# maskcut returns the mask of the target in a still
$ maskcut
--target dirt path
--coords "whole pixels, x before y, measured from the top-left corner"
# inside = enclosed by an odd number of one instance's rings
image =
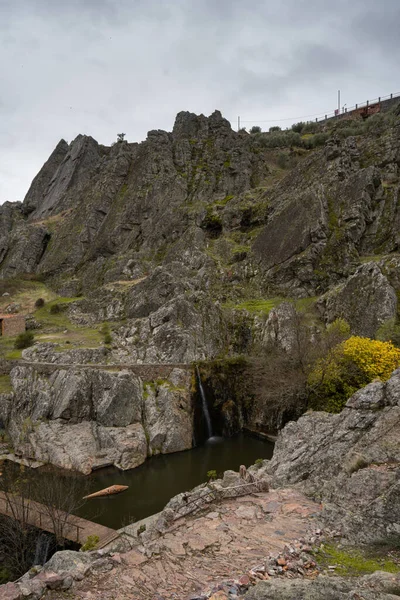
[[[181,518],[164,536],[146,545],[146,553],[150,558],[137,550],[115,556],[115,567],[105,572],[100,569],[75,585],[68,593],[68,598],[94,600],[184,600],[222,581],[242,576],[247,570],[263,562],[271,554],[277,554],[290,542],[304,537],[318,515],[321,507],[293,490],[274,490],[240,498],[227,500],[210,508],[210,512],[197,517]],[[49,592],[45,598],[61,600],[60,592]]]

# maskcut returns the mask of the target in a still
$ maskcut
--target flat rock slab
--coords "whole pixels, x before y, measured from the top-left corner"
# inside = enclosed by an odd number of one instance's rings
[[[150,559],[136,549],[121,555],[121,559],[111,572],[92,574],[74,586],[69,592],[69,598],[99,600],[181,600],[187,599],[207,588],[229,579],[238,578],[273,553],[281,552],[287,542],[304,537],[312,527],[320,511],[320,505],[313,502],[295,490],[280,489],[224,501],[220,504],[211,505],[209,511],[196,517],[186,517],[174,523],[174,528],[158,539],[147,544],[146,550],[155,549]],[[59,597],[49,590],[45,598],[55,600]]]

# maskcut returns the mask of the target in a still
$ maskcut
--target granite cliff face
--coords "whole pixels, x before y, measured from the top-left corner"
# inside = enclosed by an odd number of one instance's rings
[[[358,543],[375,541],[400,535],[400,439],[398,434],[400,423],[400,369],[397,369],[386,383],[374,382],[356,392],[348,401],[344,410],[336,415],[323,412],[309,412],[296,422],[289,423],[281,432],[276,443],[273,459],[267,469],[271,475],[271,484],[275,487],[296,486],[323,503],[322,518],[347,538]]]
[[[236,300],[250,295],[305,297],[328,293],[334,286],[341,286],[338,303],[329,297],[322,305],[325,320],[335,318],[359,287],[374,290],[380,286],[378,271],[387,279],[384,298],[376,298],[376,305],[386,304],[380,317],[372,316],[372,323],[356,327],[367,335],[380,321],[395,316],[398,276],[387,272],[388,257],[397,257],[399,243],[398,172],[400,161],[400,124],[389,125],[382,134],[343,138],[332,136],[324,148],[297,156],[297,164],[285,175],[275,164],[276,154],[263,144],[263,137],[234,132],[218,111],[207,117],[179,112],[172,132],[150,131],[144,143],[119,142],[110,147],[101,146],[92,138],[80,135],[69,145],[62,139],[33,182],[22,204],[7,203],[0,208],[0,278],[30,273],[42,276],[65,295],[94,294],[88,312],[98,309],[96,318],[144,318],[180,295],[203,291],[216,301]],[[110,290],[106,299],[98,292],[115,281],[136,282],[117,309],[110,309]],[[374,270],[365,269],[354,284],[346,282],[368,258],[376,256]],[[349,306],[345,311],[350,321],[357,321]],[[188,303],[197,304],[194,296]]]
[[[193,411],[190,394],[190,372],[175,368],[167,378],[148,383],[128,370],[109,371],[100,369],[80,368],[71,365],[70,369],[61,368],[53,370],[50,374],[41,374],[31,366],[20,366],[12,369],[11,377],[14,393],[2,398],[0,406],[0,418],[7,428],[15,453],[64,468],[89,473],[100,466],[114,465],[122,469],[133,468],[143,463],[148,456],[185,450],[192,447],[193,429]]]
[[[140,463],[148,454],[190,448],[193,424],[189,405],[190,381],[162,385],[156,394],[166,410],[154,409],[153,389],[122,369],[134,363],[182,364],[261,351],[272,343],[289,353],[297,342],[290,323],[293,306],[281,300],[311,302],[316,309],[310,329],[314,336],[339,316],[347,320],[354,334],[374,337],[379,327],[398,320],[398,295],[400,290],[399,211],[400,119],[398,113],[355,136],[343,136],[341,126],[334,124],[324,147],[309,148],[301,137],[290,148],[271,148],[269,134],[251,135],[243,131],[235,132],[217,110],[210,117],[179,112],[172,132],[150,131],[144,143],[118,142],[107,148],[91,138],[80,134],[70,145],[61,140],[33,182],[23,202],[0,206],[0,279],[7,281],[27,276],[44,282],[62,301],[64,319],[51,331],[46,320],[38,324],[37,341],[60,344],[58,353],[35,346],[33,353],[24,355],[24,361],[60,363],[60,372],[44,376],[23,363],[12,371],[13,402],[2,396],[1,410],[14,444],[21,449],[18,433],[26,420],[33,422],[26,452],[39,458],[49,454],[53,463],[87,471],[103,461],[128,467]],[[111,324],[107,357],[72,353],[63,341],[69,330],[97,328],[104,322]],[[222,408],[226,411],[229,431],[241,426],[248,417],[245,410],[230,410],[231,399],[223,396]],[[269,428],[268,409],[260,408],[250,425],[262,430]],[[77,458],[66,449],[75,429],[83,441]],[[94,361],[115,366],[122,374],[82,368]],[[290,417],[276,414],[275,429]],[[87,345],[91,343],[79,339],[74,349]],[[46,450],[46,438],[56,440]],[[74,367],[64,372],[66,362]]]

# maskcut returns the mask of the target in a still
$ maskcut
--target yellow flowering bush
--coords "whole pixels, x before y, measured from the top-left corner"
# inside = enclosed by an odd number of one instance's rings
[[[394,369],[400,366],[400,350],[391,343],[358,336],[352,336],[336,346],[323,358],[316,362],[308,378],[309,398],[309,407],[319,410],[325,410],[329,412],[340,412],[348,399],[356,390],[366,385],[375,379],[386,381],[390,376]]]
[[[364,373],[367,383],[377,378],[386,381],[394,370],[400,366],[400,349],[394,346],[391,342],[387,342],[361,337],[353,336],[344,342],[343,347],[343,355],[345,360],[351,361]]]

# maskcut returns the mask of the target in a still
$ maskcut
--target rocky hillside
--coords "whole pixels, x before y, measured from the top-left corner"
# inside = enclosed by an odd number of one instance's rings
[[[30,453],[41,459],[51,454],[54,464],[87,470],[109,462],[127,467],[140,463],[146,455],[190,447],[194,427],[191,376],[138,378],[122,369],[135,363],[167,363],[181,368],[197,360],[227,359],[262,351],[272,345],[290,353],[299,343],[292,325],[295,308],[304,313],[311,340],[317,340],[327,324],[342,316],[355,334],[373,337],[381,327],[397,327],[400,284],[399,224],[400,116],[396,108],[389,113],[375,116],[365,123],[330,121],[318,132],[291,132],[251,134],[234,131],[217,110],[209,117],[179,112],[172,132],[150,131],[142,144],[119,141],[108,148],[81,134],[70,145],[61,140],[34,180],[23,202],[0,206],[0,284],[5,294],[3,310],[25,312],[38,344],[22,353],[11,349],[6,339],[1,339],[0,352],[5,359],[24,359],[3,385],[0,413],[14,445],[22,451],[18,432],[27,421]],[[221,431],[232,432],[244,426],[261,431],[275,430],[304,410],[304,403],[284,411],[255,400],[252,379],[235,363],[214,370],[203,367],[209,394],[214,397],[214,418],[222,420]],[[68,447],[77,430],[83,446],[72,457]],[[150,407],[153,391],[155,398],[165,398],[165,409],[159,414]],[[61,364],[49,374],[36,370],[35,363]],[[33,308],[38,296],[46,299],[44,308]],[[125,388],[131,390],[129,407],[124,404]],[[104,370],[91,370],[92,363],[102,363]],[[108,408],[115,405],[115,416],[110,421]],[[105,370],[114,365],[116,373]]]
[[[237,304],[258,298],[323,296],[320,307],[325,319],[331,320],[342,311],[359,332],[369,334],[380,322],[395,315],[398,289],[399,211],[398,207],[400,150],[399,119],[394,112],[356,136],[344,137],[342,123],[331,129],[325,147],[311,150],[294,146],[280,151],[268,147],[268,134],[235,133],[218,111],[208,118],[187,113],[178,114],[172,133],[150,130],[146,141],[139,144],[122,141],[106,148],[88,136],[79,136],[69,145],[62,139],[33,182],[22,204],[3,204],[0,215],[0,277],[7,278],[30,274],[42,277],[63,296],[86,296],[89,301],[78,307],[96,320],[108,319],[136,321],[134,329],[154,329],[159,323],[182,321],[182,331],[192,329],[196,320],[204,320],[204,312],[217,319],[220,311],[206,301]],[[347,297],[360,287],[366,290],[359,297],[371,310],[371,322],[355,312]],[[221,334],[219,343],[209,348],[209,355],[223,349]],[[282,156],[290,161],[280,168]],[[132,329],[121,332],[126,340]],[[223,326],[212,322],[207,329]],[[185,353],[195,355],[196,347]]]

